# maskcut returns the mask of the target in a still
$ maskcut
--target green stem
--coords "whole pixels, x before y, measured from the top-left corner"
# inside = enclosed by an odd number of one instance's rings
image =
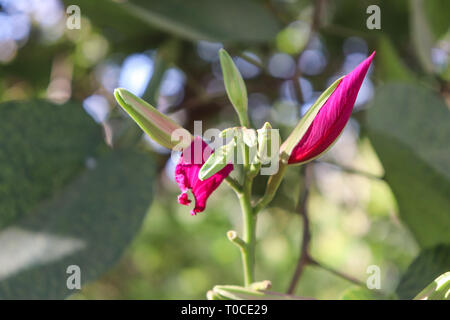
[[[238,194],[242,193],[242,187],[239,183],[238,181],[237,181],[233,178],[229,176],[228,177],[224,179],[232,189]]]
[[[251,187],[252,183],[251,179],[247,179],[244,183],[244,188],[243,193],[240,194],[239,197],[243,218],[243,239],[246,245],[241,247],[241,253],[243,265],[244,276],[245,286],[249,286],[250,284],[254,282],[255,249],[256,236],[255,235],[256,221],[256,217],[253,213],[253,209],[251,205]]]
[[[255,215],[264,208],[271,202],[275,195],[277,190],[280,185],[283,178],[286,170],[287,168],[287,164],[286,164],[281,161],[280,160],[278,172],[270,177],[267,185],[266,188],[264,196],[260,199],[256,205],[255,204],[254,213]]]

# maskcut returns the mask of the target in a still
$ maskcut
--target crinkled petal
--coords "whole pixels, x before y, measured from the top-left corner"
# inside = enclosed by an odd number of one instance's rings
[[[312,159],[318,156],[329,148],[339,136],[344,128],[349,119],[360,88],[374,56],[375,52],[365,60],[350,73],[345,76],[320,110],[305,134],[292,152],[289,161],[290,164],[304,162]]]
[[[191,202],[188,198],[187,191],[191,189],[195,202],[195,206],[190,213],[194,215],[205,210],[207,200],[212,192],[215,190],[230,173],[233,169],[233,165],[231,164],[226,165],[223,169],[209,178],[203,181],[198,178],[198,173],[203,165],[212,153],[212,149],[199,137],[196,137],[189,147],[184,150],[175,170],[175,179],[179,186],[182,193],[178,196],[178,201],[180,204],[187,205]]]

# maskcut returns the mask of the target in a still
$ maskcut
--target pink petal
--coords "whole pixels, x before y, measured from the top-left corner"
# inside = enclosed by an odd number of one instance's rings
[[[349,119],[353,109],[354,104],[363,81],[373,59],[375,52],[365,60],[350,73],[344,77],[335,90],[321,109],[306,132],[291,154],[289,161],[290,164],[304,162],[312,159],[318,156],[326,150],[338,138]]]
[[[195,199],[195,206],[191,213],[192,215],[204,211],[208,197],[221,183],[230,173],[233,169],[233,165],[229,164],[220,171],[206,180],[202,181],[198,178],[198,173],[203,165],[212,153],[212,149],[199,137],[196,137],[189,147],[184,150],[175,170],[175,179],[179,186],[182,192],[178,198],[178,202],[183,205],[189,205],[190,201],[186,192],[190,189]]]

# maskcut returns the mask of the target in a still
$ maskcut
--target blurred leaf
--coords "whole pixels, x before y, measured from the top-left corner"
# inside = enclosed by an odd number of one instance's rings
[[[439,245],[434,248],[423,250],[415,260],[411,264],[401,279],[396,291],[400,299],[412,299],[430,283],[440,275],[450,270],[450,245]]]
[[[304,49],[308,42],[310,35],[310,25],[305,22],[297,21],[284,29],[277,34],[276,40],[277,48],[281,51],[293,55],[298,54]]]
[[[110,39],[114,41],[121,40],[126,40],[127,37],[137,37],[146,35],[148,37],[149,33],[153,33],[156,31],[144,21],[140,19],[136,19],[133,14],[123,8],[123,4],[117,1],[105,0],[98,0],[94,1],[88,0],[64,0],[66,7],[72,5],[78,5],[81,10],[81,14],[88,17],[91,23],[102,29],[102,33]]]
[[[73,103],[58,105],[45,101],[38,101],[24,102],[9,102],[0,104],[1,123],[0,128],[0,229],[13,221],[26,215],[42,201],[50,197],[82,170],[88,157],[94,156],[97,148],[103,141],[100,127],[86,113],[80,105]]]
[[[381,79],[386,80],[395,81],[414,82],[416,79],[415,75],[412,72],[404,63],[401,59],[391,41],[387,36],[383,35],[379,37],[377,51],[377,58],[378,68],[376,68],[376,72],[378,72]]]
[[[414,299],[417,300],[450,300],[450,272],[446,272],[437,278],[417,295]]]
[[[96,1],[94,6],[93,1],[83,0],[65,2],[80,5],[83,14],[87,14],[94,23],[97,17],[103,19],[107,17],[110,25],[117,23],[124,28],[136,27],[139,32],[143,24],[159,29],[190,40],[231,41],[246,41],[257,42],[268,41],[275,37],[278,30],[277,22],[270,12],[257,2],[249,0],[230,0],[226,1],[216,0],[192,0],[188,1],[178,0],[131,0],[120,3],[113,1],[101,0],[101,5]],[[86,13],[83,8],[88,8]]]
[[[416,52],[420,62],[425,71],[430,73],[433,72],[434,68],[431,58],[431,50],[434,43],[434,38],[432,33],[426,16],[423,9],[423,0],[411,0],[410,3],[411,14],[410,21],[410,29],[412,41],[415,47]]]
[[[424,1],[423,5],[426,16],[434,35],[438,38],[445,34],[449,30],[450,26],[450,1],[446,0],[434,0],[432,1]]]
[[[34,92],[32,92],[33,96],[38,96],[41,92],[41,90],[46,90],[49,83],[49,79],[51,75],[52,65],[54,58],[62,53],[73,50],[72,45],[65,42],[59,42],[51,45],[47,44],[45,45],[33,38],[32,37],[20,51],[19,49],[17,56],[10,63],[1,65],[0,72],[0,79],[13,79],[13,81],[22,80],[24,85],[29,85]]]
[[[410,229],[421,246],[428,247],[441,243],[450,243],[450,148],[449,144],[450,130],[450,116],[448,108],[444,101],[432,91],[419,86],[403,84],[388,84],[378,89],[371,108],[368,113],[369,136],[384,167],[386,178],[398,202],[400,218]]]
[[[376,300],[380,299],[380,296],[376,294],[373,290],[370,290],[366,288],[358,287],[352,287],[344,292],[341,298],[343,300]]]
[[[143,95],[143,99],[148,101],[152,105],[158,105],[159,90],[165,74],[167,69],[169,68],[171,64],[175,63],[178,57],[179,47],[179,41],[175,40],[169,40],[160,46],[158,49],[154,59],[153,72],[151,78],[145,91]]]
[[[154,176],[154,166],[148,156],[129,150],[123,150],[105,155],[98,159],[93,169],[86,169],[84,173],[70,185],[59,192],[57,196],[38,208],[34,214],[0,232],[0,299],[21,299],[28,298],[51,299],[61,299],[75,292],[67,289],[67,278],[71,275],[66,273],[67,267],[71,265],[79,266],[81,271],[81,282],[85,283],[94,279],[116,262],[139,228],[152,198],[152,184]]]
[[[239,117],[240,122],[242,126],[249,127],[248,120],[247,110],[248,104],[248,100],[246,87],[243,79],[238,69],[229,55],[224,49],[220,49],[219,54],[221,67],[222,69],[224,83],[229,100],[231,101]]]
[[[362,1],[344,0],[338,1],[328,1],[326,6],[330,7],[329,11],[333,13],[333,23],[329,28],[337,33],[343,27],[350,31],[348,36],[352,36],[356,33],[364,38],[375,35],[388,34],[396,44],[403,45],[409,43],[408,10],[404,10],[409,6],[409,0],[386,1],[382,0],[366,0]],[[381,29],[369,30],[366,25],[366,21],[369,16],[366,12],[368,5],[376,5],[380,7],[381,15]],[[354,19],[348,17],[359,17]]]

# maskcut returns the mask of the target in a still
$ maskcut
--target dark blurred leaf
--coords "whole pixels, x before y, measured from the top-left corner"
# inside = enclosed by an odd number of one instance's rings
[[[391,41],[388,37],[383,35],[379,37],[377,48],[377,67],[375,71],[379,74],[380,79],[384,80],[395,81],[412,82],[416,81],[416,77],[408,67],[404,63],[401,59]]]
[[[154,28],[151,28],[146,22],[141,19],[136,19],[128,10],[124,10],[123,5],[116,1],[106,0],[97,0],[93,1],[89,0],[64,0],[66,7],[72,5],[78,5],[81,10],[81,14],[88,17],[92,24],[102,29],[103,34],[114,41],[126,40],[127,37],[137,37],[145,35],[148,35],[155,32]],[[78,32],[74,30],[70,32]]]
[[[25,46],[18,51],[18,55],[9,64],[2,64],[0,70],[0,79],[10,79],[13,83],[19,81],[24,85],[26,90],[30,90],[33,95],[37,96],[42,90],[46,90],[49,84],[49,80],[51,75],[52,65],[54,57],[65,53],[71,50],[73,50],[72,45],[66,42],[59,42],[55,44],[44,44],[32,37],[26,44]]]
[[[29,298],[52,299],[61,299],[75,292],[67,289],[66,282],[69,276],[66,272],[68,266],[75,265],[80,266],[82,283],[93,280],[116,262],[139,228],[152,198],[152,185],[154,173],[154,167],[148,156],[128,150],[106,154],[98,159],[93,169],[88,169],[74,182],[24,220],[0,232],[0,299]]]
[[[450,147],[449,143],[450,131],[450,116],[448,108],[444,101],[432,91],[419,86],[400,84],[389,84],[377,90],[372,107],[368,113],[369,136],[386,172],[386,178],[398,202],[400,216],[403,221],[410,229],[421,246],[428,247],[441,243],[450,243]]]
[[[420,0],[410,0],[410,29],[412,42],[414,45],[417,56],[423,68],[427,72],[433,72],[434,68],[431,58],[431,50],[434,44],[434,38],[427,18],[424,11],[423,6],[424,1]]]
[[[339,32],[340,27],[346,27],[349,32],[356,34],[361,33],[365,33],[369,36],[380,34],[387,34],[392,37],[396,44],[406,44],[409,42],[408,11],[404,9],[408,7],[409,0],[386,1],[380,0],[362,0],[358,1],[346,0],[330,1],[325,2],[330,11],[334,13],[332,23],[337,26],[335,32]],[[381,30],[368,30],[366,23],[367,19],[370,15],[365,12],[370,5],[376,5],[380,7],[381,15]]]
[[[57,105],[44,101],[30,101],[28,102],[9,102],[0,104],[1,123],[0,128],[0,229],[16,219],[21,217],[33,210],[41,201],[49,197],[77,175],[85,166],[85,162],[88,157],[94,155],[96,149],[102,142],[101,128],[87,115],[79,104],[69,103],[62,105]]]
[[[435,36],[439,38],[445,34],[449,30],[450,26],[450,1],[446,0],[435,0],[431,1],[427,0],[429,1],[424,1],[423,5],[425,13],[429,22],[431,28]]]
[[[278,30],[278,24],[274,17],[262,6],[258,2],[250,0],[192,0],[188,1],[178,0],[131,0],[121,3],[103,0],[99,1],[79,0],[77,1],[66,1],[67,3],[80,5],[82,13],[88,16],[95,24],[97,19],[108,20],[108,24],[117,29],[136,27],[137,31],[148,30],[148,27],[156,28],[190,40],[235,41],[249,41],[254,42],[267,41],[274,38]]]
[[[430,283],[440,275],[450,270],[450,245],[439,245],[434,248],[423,250],[415,260],[411,264],[401,279],[396,291],[400,299],[412,299]]]

